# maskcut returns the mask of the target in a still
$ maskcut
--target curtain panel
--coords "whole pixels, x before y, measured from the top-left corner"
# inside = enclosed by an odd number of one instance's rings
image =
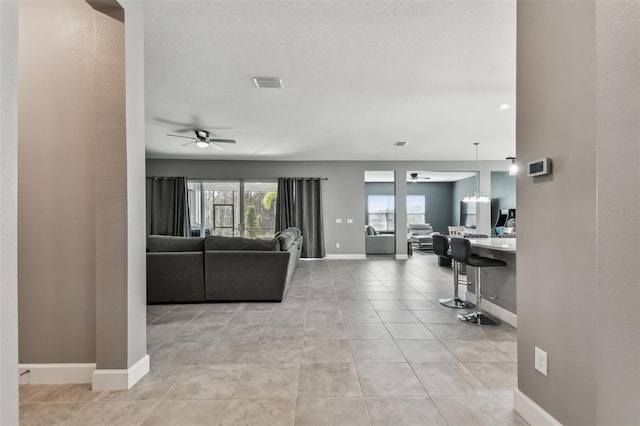
[[[158,235],[185,236],[191,236],[190,219],[188,197],[187,179],[183,177],[153,177],[151,180],[151,209],[150,222],[151,234]]]
[[[322,258],[326,256],[324,243],[321,188],[321,178],[278,178],[278,189],[276,219],[276,231],[280,232],[291,226],[300,228],[303,238],[301,258]]]

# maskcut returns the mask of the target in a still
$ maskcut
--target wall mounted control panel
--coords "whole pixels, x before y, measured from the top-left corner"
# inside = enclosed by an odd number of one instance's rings
[[[527,163],[527,176],[531,177],[544,175],[552,173],[550,168],[551,164],[549,158],[544,158],[538,160],[532,161]]]

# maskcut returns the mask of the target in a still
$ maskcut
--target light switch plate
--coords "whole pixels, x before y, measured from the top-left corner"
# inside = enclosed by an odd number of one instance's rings
[[[342,223],[342,219],[338,218],[337,220],[336,218],[336,223],[338,224]]]

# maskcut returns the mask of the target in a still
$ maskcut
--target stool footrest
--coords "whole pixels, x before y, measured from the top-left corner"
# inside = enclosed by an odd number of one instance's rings
[[[439,299],[439,303],[444,306],[452,308],[461,309],[470,309],[476,307],[473,303],[463,300],[457,297],[447,298]]]
[[[500,320],[483,312],[473,312],[469,313],[462,313],[457,315],[457,317],[460,321],[465,322],[470,324],[486,326],[493,326],[501,324]]]

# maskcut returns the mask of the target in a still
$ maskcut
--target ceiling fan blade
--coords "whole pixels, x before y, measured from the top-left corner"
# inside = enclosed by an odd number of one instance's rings
[[[218,143],[222,143],[235,144],[236,142],[235,140],[225,139],[209,138],[208,140],[209,142]]]
[[[168,136],[174,137],[185,138],[190,139],[195,141],[199,140],[197,138],[185,136],[172,134],[165,134]]]
[[[220,150],[224,150],[224,148],[216,143],[215,143],[211,141],[209,141],[209,146],[213,146],[215,149]]]
[[[181,145],[184,146],[195,143],[197,141],[190,141],[192,142],[188,142],[184,144]]]

